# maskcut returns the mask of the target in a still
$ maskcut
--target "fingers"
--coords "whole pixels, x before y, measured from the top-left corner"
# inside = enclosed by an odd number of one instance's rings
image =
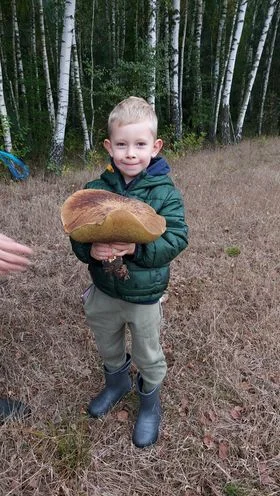
[[[6,274],[10,272],[20,272],[26,269],[30,263],[30,261],[27,257],[32,254],[32,249],[13,240],[2,234],[0,234],[0,274]]]
[[[27,255],[31,255],[32,253],[32,249],[24,245],[19,243],[12,239],[2,234],[0,234],[0,251],[3,251],[11,253],[17,253]]]
[[[127,254],[133,254],[135,250],[135,243],[117,243],[107,244],[97,243],[93,243],[91,249],[90,253],[92,257],[98,260],[106,260],[111,259],[115,257],[119,257],[123,256]]]

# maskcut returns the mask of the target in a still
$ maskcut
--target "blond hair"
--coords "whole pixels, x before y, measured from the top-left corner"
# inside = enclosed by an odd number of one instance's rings
[[[155,139],[157,136],[157,130],[158,120],[155,112],[152,107],[147,101],[142,98],[131,96],[130,97],[122,101],[114,107],[109,116],[108,123],[108,133],[110,138],[112,131],[112,127],[115,123],[120,126],[141,122],[147,120],[150,122],[150,129]]]

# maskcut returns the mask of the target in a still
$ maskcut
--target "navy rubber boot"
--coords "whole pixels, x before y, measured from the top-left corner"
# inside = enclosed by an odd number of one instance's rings
[[[27,416],[31,414],[31,410],[28,406],[24,405],[21,401],[8,398],[0,398],[0,423],[3,423],[8,420],[12,420],[13,421],[22,419]]]
[[[154,388],[150,393],[142,393],[143,380],[138,372],[137,378],[136,389],[140,399],[140,406],[138,415],[134,429],[132,439],[133,442],[137,447],[142,448],[152,445],[157,441],[158,437],[161,418],[160,391],[160,384]]]
[[[114,372],[109,372],[104,365],[105,384],[105,388],[94,398],[90,402],[88,408],[88,412],[91,417],[99,418],[103,416],[118,402],[131,390],[132,384],[129,372],[131,358],[129,354],[127,354],[127,359],[125,364],[121,368]]]

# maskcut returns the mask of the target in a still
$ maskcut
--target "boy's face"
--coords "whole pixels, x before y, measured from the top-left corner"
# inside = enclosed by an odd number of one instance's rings
[[[151,158],[155,157],[159,152],[163,144],[161,139],[155,139],[149,126],[148,120],[135,123],[121,126],[116,123],[113,123],[110,140],[106,139],[104,142],[104,146],[114,160],[116,166],[122,174],[127,184],[129,182],[149,165]]]

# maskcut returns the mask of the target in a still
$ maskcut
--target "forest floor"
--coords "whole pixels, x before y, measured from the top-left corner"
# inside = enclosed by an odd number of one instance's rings
[[[190,232],[189,247],[172,264],[172,275],[164,309],[162,344],[168,360],[168,373],[162,389],[164,415],[159,440],[155,446],[142,450],[132,446],[131,435],[137,409],[137,397],[133,391],[102,420],[88,419],[85,409],[89,400],[103,385],[102,364],[84,317],[80,296],[89,283],[87,268],[75,258],[60,222],[59,209],[64,200],[101,171],[88,170],[67,173],[63,178],[51,178],[38,174],[21,183],[5,181],[0,182],[1,231],[34,248],[33,265],[26,273],[0,278],[0,351],[1,359],[0,394],[22,399],[31,405],[32,413],[29,419],[0,426],[0,496],[280,496],[280,297],[280,237],[279,230],[280,208],[280,138],[245,141],[235,146],[198,152],[172,161],[172,176],[184,195]]]

